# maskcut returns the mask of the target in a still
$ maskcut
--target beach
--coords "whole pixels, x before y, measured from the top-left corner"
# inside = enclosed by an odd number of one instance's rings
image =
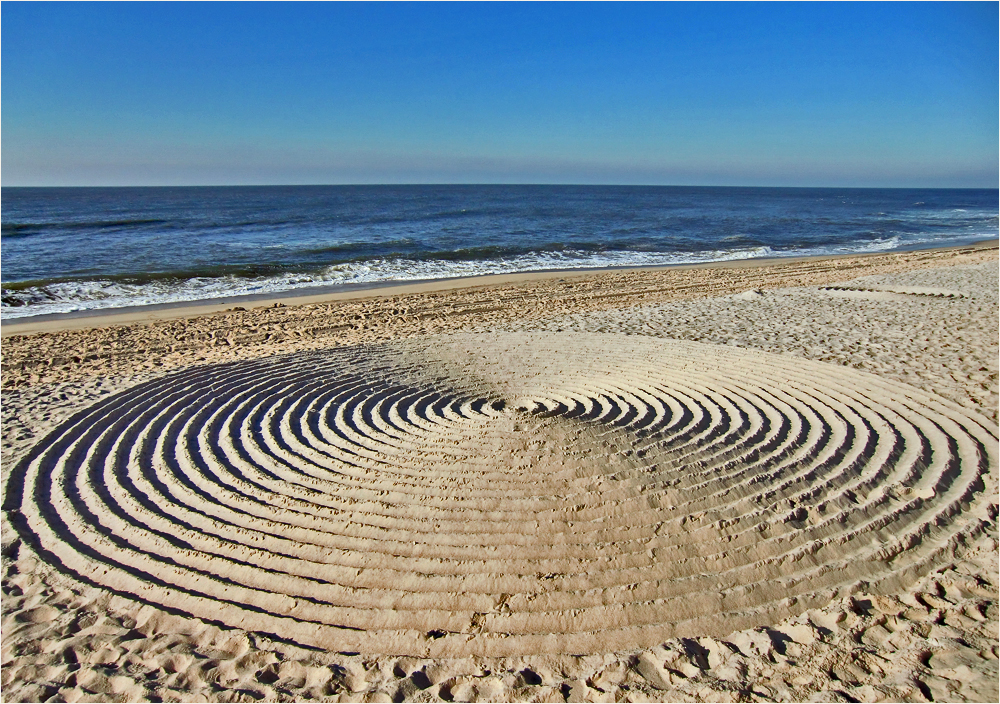
[[[3,697],[5,701],[439,701],[995,701],[998,693],[998,270],[996,241],[944,249],[603,271],[535,272],[344,291],[3,322]]]

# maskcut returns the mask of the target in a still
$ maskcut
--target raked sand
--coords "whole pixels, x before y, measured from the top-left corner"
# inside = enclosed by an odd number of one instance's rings
[[[867,257],[515,278],[468,287],[427,288],[340,300],[287,301],[190,317],[177,310],[146,320],[50,321],[42,332],[4,325],[3,700],[223,700],[480,701],[995,700],[997,696],[997,468],[998,269],[996,244],[975,247]]]

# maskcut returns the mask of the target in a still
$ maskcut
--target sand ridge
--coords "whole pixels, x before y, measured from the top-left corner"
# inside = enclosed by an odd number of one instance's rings
[[[71,383],[59,388],[84,394],[49,411],[56,431],[17,466],[30,480],[12,516],[70,560],[84,541],[90,550],[78,562],[93,587],[46,570],[26,541],[12,543],[5,525],[4,689],[38,700],[48,691],[74,699],[161,696],[368,699],[668,700],[803,699],[818,693],[829,697],[987,700],[995,696],[996,630],[995,570],[996,466],[995,373],[980,397],[970,383],[973,370],[997,366],[972,330],[949,370],[970,368],[970,381],[907,375],[909,342],[883,360],[827,344],[824,362],[811,361],[808,333],[794,355],[746,350],[780,344],[781,327],[831,308],[841,325],[822,334],[876,336],[846,322],[844,306],[857,306],[893,340],[897,300],[834,297],[817,289],[760,292],[547,317],[512,319],[508,333],[483,330],[188,367],[144,381],[106,383],[103,397]],[[894,293],[917,300],[925,323],[975,314],[983,300],[983,265],[843,283],[852,288],[945,288],[964,297]],[[221,588],[210,603],[227,605],[192,619],[198,591]],[[693,326],[713,345],[663,339]],[[172,607],[142,586],[154,567]],[[101,578],[123,596],[138,584],[140,600],[102,597]],[[582,650],[598,622],[608,649]],[[714,308],[742,311],[743,329],[725,332],[736,323]],[[771,323],[758,335],[753,314],[770,309]],[[238,604],[255,590],[266,595],[250,610]],[[737,348],[721,347],[712,334],[742,341]],[[5,453],[18,454],[5,420]],[[79,531],[68,544],[53,524]],[[840,355],[879,376],[844,367]],[[918,372],[929,353],[913,347]],[[365,632],[379,634],[377,645],[359,643]],[[927,341],[948,348],[950,337]]]
[[[326,649],[427,657],[528,655],[648,647],[677,636],[724,635],[737,627],[759,626],[828,602],[860,580],[894,589],[913,583],[958,536],[978,533],[987,519],[997,461],[995,430],[974,414],[917,390],[831,365],[700,344],[566,334],[442,337],[205,368],[147,383],[104,401],[60,428],[13,470],[5,502],[22,539],[48,560],[86,580],[167,608]]]

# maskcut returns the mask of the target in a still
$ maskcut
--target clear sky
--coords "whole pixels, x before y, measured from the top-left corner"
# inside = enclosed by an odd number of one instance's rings
[[[722,185],[998,187],[998,3],[617,3],[435,4],[411,3],[46,3],[2,2],[2,185],[113,185],[359,183],[594,183]]]

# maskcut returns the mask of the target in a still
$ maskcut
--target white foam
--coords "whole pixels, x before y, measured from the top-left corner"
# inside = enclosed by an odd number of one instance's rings
[[[691,253],[623,252],[590,253],[576,252],[532,253],[506,259],[467,261],[392,259],[377,259],[331,266],[317,273],[292,273],[275,276],[249,278],[233,276],[130,284],[108,280],[57,283],[24,290],[16,295],[26,303],[20,306],[3,305],[1,315],[4,320],[48,314],[217,299],[246,295],[281,293],[310,287],[458,278],[482,275],[566,269],[669,265],[766,257],[773,254],[768,246],[739,250],[720,250]]]
[[[20,306],[2,305],[0,319],[9,320],[41,315],[150,305],[213,300],[247,295],[278,294],[307,288],[356,284],[460,278],[483,275],[552,270],[676,265],[770,257],[812,256],[889,251],[902,246],[945,244],[954,243],[954,234],[946,236],[926,235],[902,239],[895,235],[866,242],[777,251],[766,246],[682,253],[615,251],[598,253],[577,251],[533,253],[502,259],[458,261],[444,260],[380,259],[334,265],[314,273],[294,273],[252,278],[234,276],[156,281],[140,284],[132,284],[108,280],[56,283],[10,294],[25,302]],[[963,239],[968,242],[977,239],[976,233],[969,233]],[[995,237],[995,233],[981,235],[980,240]]]

